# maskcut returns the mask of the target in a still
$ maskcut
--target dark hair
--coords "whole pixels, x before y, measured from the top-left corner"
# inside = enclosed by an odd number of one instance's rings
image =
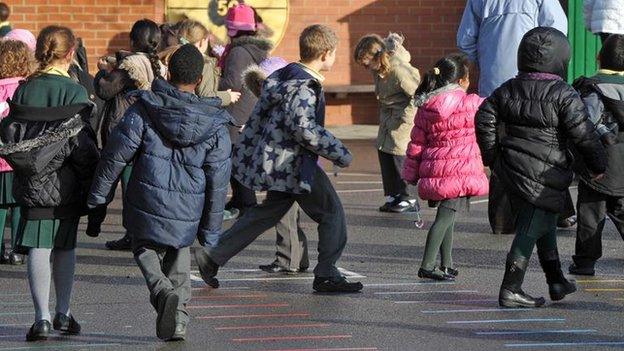
[[[130,33],[130,38],[132,42],[133,50],[138,52],[142,52],[148,55],[152,67],[153,73],[156,78],[160,77],[160,62],[157,55],[157,51],[161,41],[161,31],[158,25],[154,22],[148,19],[143,19],[134,23]]]
[[[35,57],[39,63],[39,70],[41,71],[51,66],[54,62],[64,58],[76,47],[77,41],[71,29],[61,26],[48,26],[41,30],[37,38]]]
[[[204,61],[203,55],[200,52],[193,44],[185,44],[175,51],[169,62],[169,66],[170,82],[174,84],[190,84],[197,83],[202,76]]]
[[[446,56],[439,60],[432,69],[425,73],[421,83],[416,91],[415,95],[425,94],[450,84],[456,83],[461,79],[467,77],[469,74],[469,62],[466,55],[459,53],[455,53]]]
[[[10,9],[8,5],[6,3],[0,2],[0,21],[4,22],[5,21],[9,18],[10,14]]]
[[[370,34],[361,38],[354,49],[354,59],[358,64],[362,64],[362,61],[365,56],[370,55],[373,60],[379,60],[380,65],[379,74],[386,76],[391,69],[390,60],[390,54],[387,49],[383,39],[378,34]]]
[[[608,38],[604,43],[600,51],[599,58],[600,56],[600,68],[607,69],[617,71],[624,71],[624,35],[620,34],[611,34]]]

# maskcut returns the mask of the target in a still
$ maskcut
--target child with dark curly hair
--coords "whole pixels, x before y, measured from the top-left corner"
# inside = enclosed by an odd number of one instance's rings
[[[32,73],[35,68],[35,61],[33,52],[25,42],[16,40],[2,40],[0,43],[0,118],[6,117],[9,112],[9,106],[7,100],[11,99],[20,82]],[[20,211],[14,199],[12,190],[13,180],[13,170],[9,164],[4,159],[0,158],[0,264],[22,264],[23,260],[22,256],[14,252],[15,246],[16,233],[20,218]],[[10,249],[6,248],[4,244],[4,229],[7,215],[10,215],[11,221],[11,244]],[[29,31],[30,36],[34,37]]]

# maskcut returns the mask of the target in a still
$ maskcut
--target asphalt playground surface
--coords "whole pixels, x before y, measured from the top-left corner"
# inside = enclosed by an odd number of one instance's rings
[[[339,265],[350,279],[363,281],[365,287],[361,293],[345,295],[314,294],[312,288],[313,273],[294,275],[269,275],[258,270],[256,266],[273,261],[275,234],[269,230],[220,271],[221,289],[209,289],[195,276],[190,307],[191,320],[185,342],[163,343],[155,337],[156,314],[149,303],[147,288],[130,252],[112,252],[104,248],[104,241],[120,238],[124,231],[121,222],[121,203],[118,198],[112,205],[101,236],[94,239],[79,233],[78,258],[72,312],[82,324],[83,334],[73,337],[55,334],[46,342],[25,343],[25,335],[34,317],[24,266],[0,266],[0,350],[208,350],[291,351],[324,350],[362,351],[389,350],[596,350],[624,349],[624,259],[624,244],[610,222],[606,224],[604,236],[604,255],[597,265],[597,276],[588,278],[577,277],[579,291],[558,303],[548,302],[544,308],[532,310],[498,309],[497,296],[505,258],[513,236],[491,236],[487,220],[487,200],[475,198],[469,212],[459,216],[456,226],[453,254],[460,275],[455,283],[434,283],[417,278],[427,231],[436,213],[422,202],[425,227],[418,230],[413,223],[413,215],[379,213],[377,209],[384,199],[375,149],[372,140],[347,141],[355,156],[354,164],[333,179],[347,213],[349,240]],[[525,291],[538,296],[547,296],[547,284],[534,256],[524,284]],[[560,254],[566,271],[573,251],[575,230],[560,230],[559,235]],[[316,259],[317,235],[313,221],[304,216],[303,225],[310,242],[312,266]],[[54,293],[49,307],[54,308]]]

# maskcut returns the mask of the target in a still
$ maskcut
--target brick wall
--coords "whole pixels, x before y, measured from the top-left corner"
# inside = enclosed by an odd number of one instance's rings
[[[354,64],[352,57],[353,49],[359,38],[368,33],[376,33],[383,36],[390,31],[402,33],[406,38],[405,44],[412,55],[412,64],[424,72],[443,55],[457,50],[455,43],[456,33],[466,0],[291,0],[288,29],[282,42],[274,54],[283,56],[289,59],[297,59],[297,38],[302,29],[313,23],[325,23],[337,30],[341,40],[338,50],[338,58],[333,72],[327,75],[326,84],[372,84],[372,78],[368,72]],[[371,94],[358,94],[344,100],[328,99],[328,124],[347,124],[358,123],[373,124],[377,121],[375,97]]]
[[[128,34],[133,23],[137,20],[144,18],[148,18],[159,21],[164,20],[164,0],[2,0],[10,6],[12,12],[10,20],[14,28],[22,28],[30,30],[36,35],[40,29],[52,24],[58,24],[70,27],[78,36],[83,38],[89,57],[89,63],[92,71],[96,70],[97,57],[123,49],[128,49],[129,43]]]
[[[355,65],[351,57],[353,48],[361,36],[372,32],[384,35],[390,31],[396,31],[406,35],[406,46],[412,54],[412,63],[422,71],[426,70],[441,56],[455,50],[455,34],[466,0],[289,0],[290,16],[285,36],[274,54],[290,60],[298,59],[298,36],[302,29],[311,23],[324,23],[336,29],[341,39],[335,69],[327,75],[326,85],[347,84],[369,84],[373,82],[369,73]],[[69,26],[80,36],[84,38],[89,54],[90,64],[93,70],[98,56],[128,47],[128,33],[133,22],[145,17],[160,21],[164,18],[164,0],[5,0],[12,8],[11,20],[15,27],[22,27],[36,32],[48,24],[60,24]],[[377,123],[376,100],[372,94],[351,95],[346,99],[328,98],[327,123],[337,125],[357,123]]]

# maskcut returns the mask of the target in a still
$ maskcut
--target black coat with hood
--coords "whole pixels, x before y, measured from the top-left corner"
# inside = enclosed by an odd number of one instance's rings
[[[130,93],[137,98],[110,136],[110,142],[105,146],[92,186],[88,204],[93,208],[108,203],[112,198],[115,185],[126,164],[133,162],[133,171],[129,181],[124,210],[124,225],[132,235],[134,247],[171,247],[178,248],[190,246],[197,236],[208,245],[216,245],[220,236],[223,214],[230,176],[231,164],[230,157],[231,145],[226,127],[232,118],[220,108],[220,98],[203,98],[177,89],[162,79],[155,79],[151,91],[142,90]]]
[[[508,190],[537,207],[552,212],[560,212],[563,207],[566,192],[573,179],[573,156],[568,148],[571,143],[584,159],[590,172],[601,175],[606,169],[606,154],[594,125],[588,119],[587,113],[579,94],[562,79],[570,57],[570,47],[564,34],[552,28],[539,27],[529,31],[524,37],[518,50],[518,66],[521,73],[498,88],[481,106],[476,116],[476,132],[484,163],[502,180]]]
[[[268,57],[269,53],[273,46],[269,40],[259,36],[243,36],[232,39],[227,55],[225,59],[219,86],[220,91],[230,90],[241,92],[241,98],[235,103],[230,105],[226,109],[233,118],[233,122],[236,126],[230,127],[230,135],[232,143],[236,143],[239,133],[239,127],[244,125],[248,120],[258,99],[251,91],[243,85],[243,72],[252,65],[257,65]]]
[[[89,124],[93,107],[93,103],[80,103],[71,105],[54,107],[36,107],[12,104],[10,115],[2,121],[2,128],[0,154],[13,168],[15,173],[13,189],[15,199],[22,208],[22,215],[27,219],[54,219],[71,218],[86,214],[86,198],[99,157],[95,134]]]

